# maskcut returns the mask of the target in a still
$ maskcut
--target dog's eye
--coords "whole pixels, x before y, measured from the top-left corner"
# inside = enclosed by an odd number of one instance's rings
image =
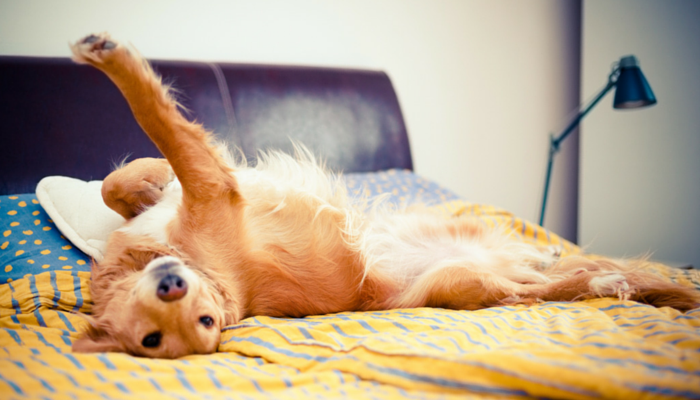
[[[161,338],[161,334],[160,332],[156,332],[146,336],[142,341],[142,345],[147,348],[154,348],[159,346],[160,344]]]
[[[202,323],[205,327],[209,328],[210,327],[214,324],[214,321],[212,317],[208,316],[203,316],[199,318],[200,323]]]

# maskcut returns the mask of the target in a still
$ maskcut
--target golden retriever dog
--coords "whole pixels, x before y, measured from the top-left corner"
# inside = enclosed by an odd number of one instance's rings
[[[138,53],[103,34],[89,36],[72,45],[74,61],[92,65],[105,73],[123,93],[138,123],[167,159],[138,159],[113,172],[104,180],[103,195],[106,204],[129,221],[110,236],[104,259],[92,268],[91,291],[95,303],[89,329],[72,345],[75,352],[117,351],[145,357],[171,358],[216,352],[222,328],[250,316],[299,317],[315,314],[417,307],[440,307],[468,311],[507,304],[529,304],[541,301],[566,301],[611,296],[686,310],[696,307],[699,298],[693,289],[668,283],[610,260],[593,261],[578,257],[557,259],[550,253],[512,239],[502,231],[489,229],[484,224],[466,217],[447,219],[425,212],[407,212],[379,206],[368,212],[349,197],[340,178],[325,171],[302,146],[295,157],[275,152],[263,153],[253,169],[240,157],[232,158],[212,143],[211,136],[203,127],[184,118],[169,90]]]

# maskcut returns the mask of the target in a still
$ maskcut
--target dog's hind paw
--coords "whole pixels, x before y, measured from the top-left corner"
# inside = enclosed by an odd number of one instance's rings
[[[594,277],[589,282],[589,286],[590,290],[601,297],[612,296],[616,296],[621,300],[625,300],[629,298],[630,291],[630,287],[625,278],[622,274],[613,273]]]
[[[119,43],[111,39],[108,33],[102,33],[98,34],[90,34],[70,46],[73,53],[73,60],[78,63],[87,63],[91,64],[103,62],[105,58],[107,58],[111,52],[120,47]]]

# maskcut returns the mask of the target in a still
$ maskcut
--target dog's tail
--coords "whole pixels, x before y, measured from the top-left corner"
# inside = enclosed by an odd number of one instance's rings
[[[687,311],[695,308],[700,307],[700,291],[696,290],[695,288],[669,282],[649,273],[638,271],[623,273],[632,290],[629,299],[659,307],[671,307],[683,311]]]
[[[651,263],[645,258],[634,260],[590,259],[576,256],[562,258],[558,263],[547,270],[545,274],[554,279],[561,278],[573,274],[578,270],[598,271],[622,274],[629,285],[629,290],[621,293],[621,297],[630,300],[652,305],[656,307],[671,307],[682,311],[686,311],[700,307],[700,290],[694,287],[672,282],[667,278],[662,277],[651,272],[646,267]]]

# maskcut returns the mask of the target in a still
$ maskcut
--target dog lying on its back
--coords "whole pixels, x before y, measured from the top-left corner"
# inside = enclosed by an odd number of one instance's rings
[[[93,266],[91,289],[95,304],[89,330],[72,345],[78,352],[119,351],[141,356],[175,358],[190,354],[216,352],[221,328],[253,315],[300,317],[313,314],[426,306],[470,310],[507,304],[576,300],[604,296],[616,296],[686,310],[695,307],[699,300],[694,290],[666,282],[609,260],[593,261],[575,257],[559,260],[535,247],[511,240],[508,236],[465,217],[446,220],[431,214],[381,210],[368,215],[351,203],[341,181],[321,168],[307,151],[300,149],[297,158],[274,152],[263,155],[254,169],[230,160],[210,143],[210,136],[201,126],[186,120],[179,112],[175,101],[144,59],[103,34],[88,36],[72,46],[75,61],[89,64],[103,71],[123,93],[140,125],[167,159],[138,159],[107,176],[102,187],[105,203],[129,220],[125,226],[111,235],[103,262]],[[555,264],[542,272],[537,266]]]

